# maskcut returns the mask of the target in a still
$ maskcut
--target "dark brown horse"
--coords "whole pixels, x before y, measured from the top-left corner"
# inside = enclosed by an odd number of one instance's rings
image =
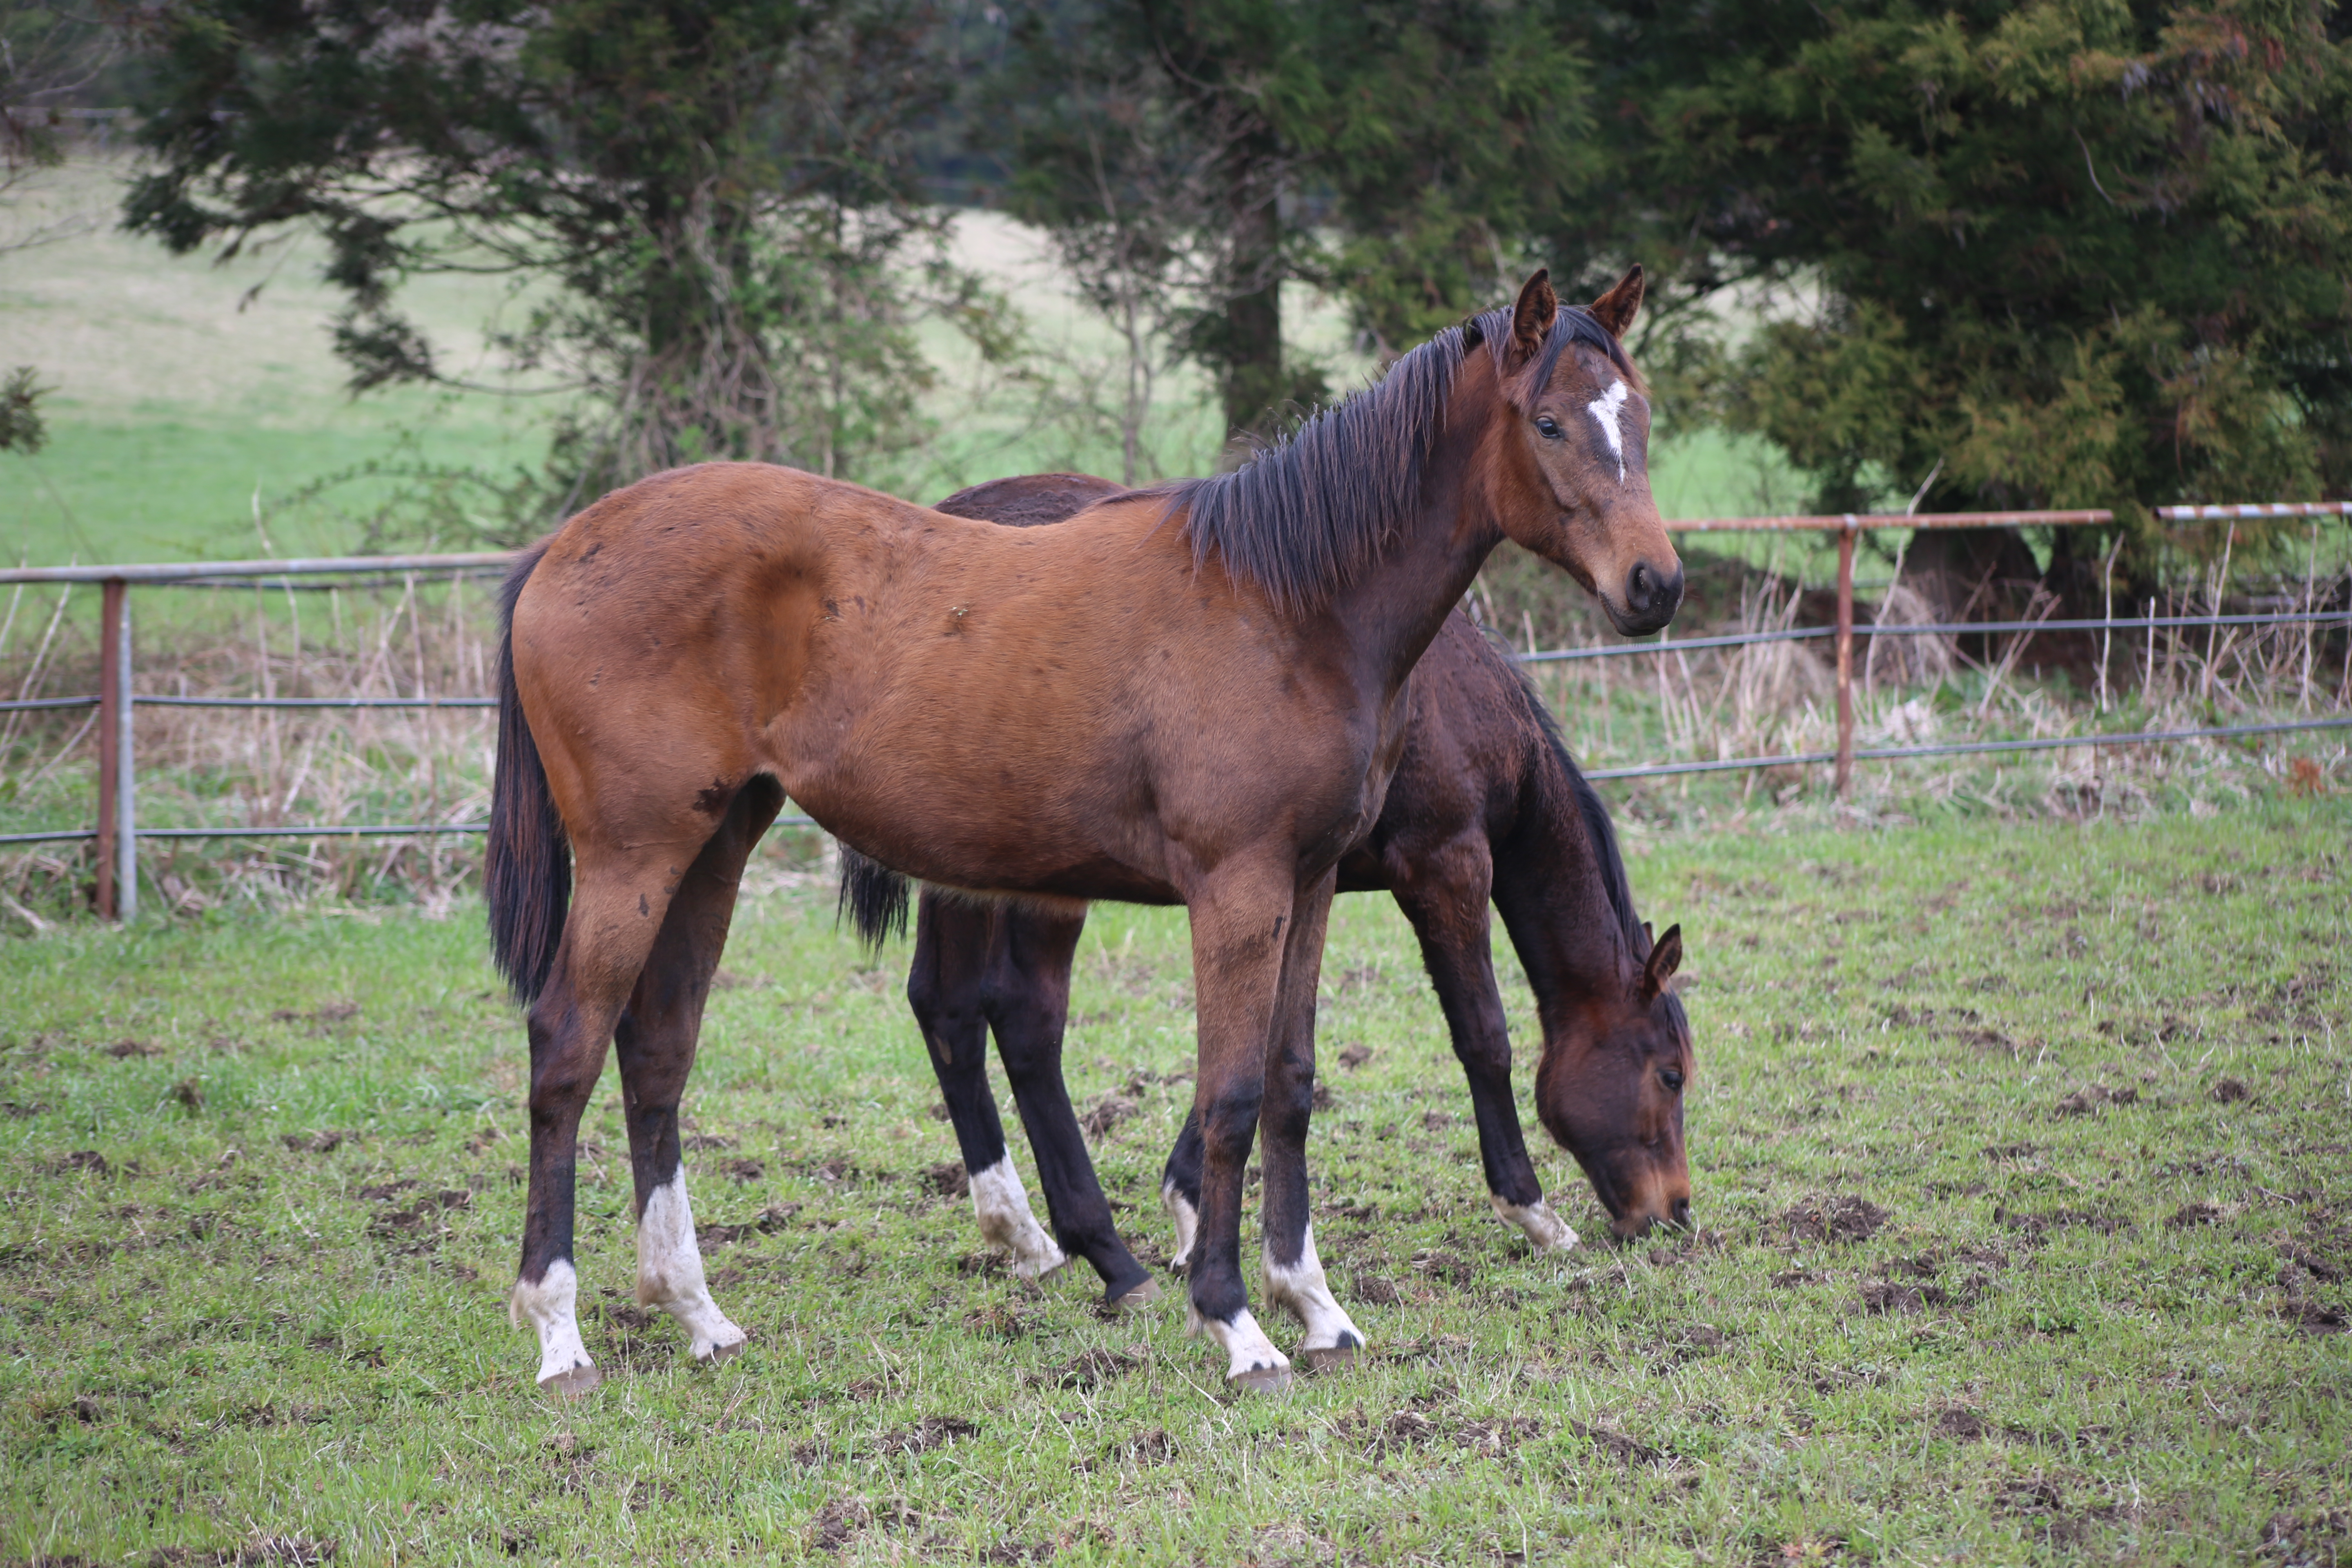
[[[719,463],[658,475],[602,499],[520,562],[505,595],[499,756],[486,872],[496,956],[530,1008],[531,1174],[514,1310],[539,1331],[541,1384],[578,1391],[597,1380],[576,1328],[572,1231],[577,1125],[611,1043],[617,1048],[637,1193],[637,1299],[672,1312],[699,1359],[726,1355],[745,1340],[708,1293],[678,1156],[677,1110],[745,858],[788,795],[848,847],[926,883],[1073,909],[1093,898],[1187,905],[1194,953],[1202,1165],[1189,1293],[1194,1321],[1227,1352],[1230,1380],[1276,1387],[1289,1366],[1248,1311],[1238,1239],[1244,1170],[1264,1110],[1265,1258],[1287,1301],[1308,1300],[1308,1352],[1358,1343],[1307,1238],[1306,1110],[1312,1095],[1314,995],[1337,862],[1374,820],[1402,741],[1406,679],[1489,551],[1506,535],[1570,571],[1628,633],[1663,626],[1680,600],[1681,572],[1646,483],[1646,406],[1619,338],[1641,302],[1638,268],[1588,310],[1560,307],[1542,273],[1517,298],[1403,356],[1381,381],[1234,473],[1107,500],[1047,529],[1000,529],[779,467]]]
[[[1538,1120],[1580,1163],[1621,1237],[1657,1223],[1687,1224],[1689,1192],[1681,1100],[1693,1061],[1686,1017],[1670,985],[1682,952],[1678,926],[1654,944],[1638,918],[1607,809],[1573,764],[1549,716],[1507,658],[1459,614],[1450,617],[1413,673],[1404,750],[1373,830],[1339,861],[1339,891],[1390,891],[1413,926],[1470,1087],[1492,1206],[1540,1249],[1573,1246],[1577,1237],[1548,1206],[1525,1147],[1510,1083],[1511,1050],[1491,960],[1490,891],[1537,994],[1545,1047],[1537,1077]],[[1109,1305],[1137,1305],[1158,1289],[1117,1234],[1066,1090],[1060,1066],[1072,963],[1085,916],[923,889],[908,987],[963,1156],[982,1233],[1011,1253],[1015,1273],[1033,1279],[1083,1256],[1101,1276]],[[1091,476],[1055,474],[992,481],[940,501],[940,511],[1024,526],[1055,522],[1123,489]],[[992,1031],[1045,1188],[1053,1235],[1039,1227],[1009,1159],[983,1058]],[[905,920],[905,880],[854,855],[845,855],[843,897],[865,935],[877,942]],[[1199,1121],[1188,1117],[1162,1183],[1182,1265],[1192,1240],[1201,1161]]]

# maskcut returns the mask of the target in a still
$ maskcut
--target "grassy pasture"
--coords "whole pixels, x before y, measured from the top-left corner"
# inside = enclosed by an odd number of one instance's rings
[[[697,1199],[721,1300],[756,1336],[745,1357],[716,1372],[682,1365],[676,1333],[630,1304],[627,1159],[609,1078],[585,1127],[581,1258],[589,1341],[611,1381],[574,1407],[536,1394],[532,1345],[502,1311],[520,1219],[522,1040],[488,971],[476,913],[153,921],[122,935],[81,925],[0,949],[0,1562],[606,1561],[1333,1563],[2338,1562],[2352,1554],[2352,1335],[2347,945],[2352,816],[2341,797],[2255,799],[2212,815],[2085,826],[1959,820],[1901,828],[1634,833],[1643,911],[1686,925],[1700,1066],[1689,1105],[1699,1232],[1538,1260],[1486,1212],[1464,1096],[1406,928],[1384,900],[1343,900],[1327,958],[1320,1038],[1332,1101],[1315,1129],[1318,1236],[1340,1291],[1375,1341],[1364,1361],[1273,1398],[1229,1398],[1173,1300],[1119,1322],[1095,1316],[1091,1279],[1022,1287],[980,1253],[966,1204],[937,1193],[932,1172],[955,1155],[899,994],[905,947],[871,964],[833,929],[829,889],[771,868],[740,915],[689,1100]],[[1181,913],[1106,908],[1081,950],[1069,1062],[1111,1192],[1149,1262],[1165,1256],[1155,1174],[1187,1095],[1191,1022]],[[1554,1201],[1591,1238],[1602,1229],[1582,1182],[1554,1154]],[[1514,1031],[1533,1041],[1530,996],[1501,952]]]

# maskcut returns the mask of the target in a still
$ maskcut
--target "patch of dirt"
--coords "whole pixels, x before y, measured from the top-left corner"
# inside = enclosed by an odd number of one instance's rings
[[[757,1161],[747,1159],[739,1159],[727,1163],[722,1168],[723,1173],[739,1184],[745,1184],[761,1181],[764,1176],[764,1165]]]
[[[2265,1562],[2274,1562],[2291,1568],[2338,1568],[2339,1564],[2352,1563],[2352,1506],[2301,1514],[2281,1511],[2265,1523],[2257,1554]]]
[[[2134,1222],[2116,1215],[2080,1209],[2062,1209],[2030,1215],[2009,1212],[2004,1206],[1996,1205],[1993,1220],[2039,1241],[2052,1232],[2070,1228],[2084,1228],[2104,1236],[2135,1231]]]
[[[1392,1307],[1401,1303],[1402,1296],[1396,1283],[1378,1275],[1359,1273],[1352,1276],[1352,1296],[1360,1302],[1372,1306]]]
[[[981,1337],[1006,1341],[1024,1338],[1034,1331],[1035,1318],[1010,1302],[998,1302],[973,1311],[964,1316],[963,1324],[968,1331]]]
[[[1146,1465],[1166,1463],[1175,1458],[1180,1451],[1178,1443],[1162,1429],[1153,1428],[1116,1442],[1104,1453],[1107,1459]]]
[[[1450,1113],[1442,1110],[1431,1110],[1423,1113],[1421,1123],[1424,1131],[1434,1132],[1444,1131],[1454,1125],[1456,1118]]]
[[[2103,1084],[2095,1083],[2084,1087],[2061,1099],[2053,1108],[2053,1114],[2062,1118],[2090,1115],[2105,1106],[2129,1106],[2140,1099],[2138,1089],[2131,1086],[2111,1089]]]
[[[1567,1430],[1603,1448],[1612,1457],[1631,1468],[1657,1466],[1670,1458],[1664,1451],[1643,1444],[1626,1435],[1602,1426],[1571,1421],[1567,1424]]]
[[[911,1426],[885,1434],[877,1443],[880,1453],[916,1456],[950,1446],[956,1442],[975,1436],[981,1429],[975,1423],[953,1416],[927,1416]]]
[[[1123,1352],[1099,1348],[1085,1352],[1059,1366],[1040,1374],[1038,1381],[1055,1388],[1083,1390],[1099,1387],[1139,1368],[1145,1361],[1140,1346]]]
[[[51,1173],[62,1175],[80,1172],[87,1172],[102,1177],[111,1173],[111,1164],[100,1152],[94,1150],[83,1150],[71,1152],[51,1164],[48,1169]]]
[[[919,1174],[918,1184],[927,1191],[940,1197],[956,1199],[968,1196],[970,1192],[969,1172],[961,1159],[942,1163],[928,1167]]]
[[[383,1201],[390,1199],[401,1192],[415,1188],[419,1184],[415,1179],[401,1179],[386,1184],[364,1185],[358,1189],[357,1197],[366,1201]]]
[[[1447,1250],[1438,1249],[1417,1255],[1412,1262],[1417,1271],[1463,1290],[1475,1285],[1478,1271],[1475,1264],[1460,1255]]]
[[[331,1152],[354,1135],[341,1130],[326,1130],[306,1134],[287,1134],[281,1136],[281,1142],[288,1150],[294,1152],[324,1153]]]
[[[1907,1314],[1952,1304],[1955,1299],[1950,1292],[1935,1284],[1913,1284],[1889,1280],[1868,1282],[1861,1288],[1858,1298],[1863,1311],[1872,1315]]]
[[[1874,1236],[1890,1217],[1891,1211],[1853,1194],[1837,1196],[1819,1196],[1804,1200],[1783,1214],[1782,1220],[1792,1241],[1857,1242]]]
[[[785,1228],[803,1206],[795,1203],[766,1207],[753,1221],[739,1224],[706,1224],[697,1228],[698,1241],[706,1247],[729,1246],[751,1235],[770,1235]]]
[[[2225,1104],[2247,1100],[2252,1091],[2242,1079],[2233,1077],[2225,1077],[2214,1085],[2210,1092],[2211,1099],[2218,1103]]]
[[[1136,1100],[1113,1093],[1106,1093],[1078,1120],[1081,1130],[1089,1139],[1099,1140],[1105,1137],[1121,1123],[1135,1116],[1140,1108]]]
[[[1769,1277],[1769,1282],[1778,1289],[1791,1289],[1803,1285],[1827,1282],[1830,1277],[1825,1272],[1801,1268],[1795,1268],[1774,1273]]]
[[[1359,1069],[1374,1058],[1374,1051],[1367,1046],[1357,1044],[1343,1048],[1337,1054],[1337,1059],[1342,1068],[1351,1071]]]
[[[1939,1435],[1962,1442],[1987,1440],[1996,1429],[1977,1412],[1960,1407],[1949,1407],[1937,1414],[1932,1424],[1934,1430]]]
[[[180,1547],[159,1548],[146,1559],[150,1568],[320,1568],[336,1558],[340,1543],[333,1539],[320,1540],[299,1535],[257,1534],[233,1546],[204,1552]],[[66,1563],[68,1559],[44,1557],[38,1560],[43,1566]]]
[[[2217,1205],[2203,1201],[2187,1205],[2179,1209],[2164,1222],[2168,1228],[2179,1229],[2216,1224],[2225,1217],[2224,1211]]]
[[[738,1146],[739,1139],[730,1136],[697,1132],[688,1135],[681,1140],[681,1150],[690,1152],[731,1149]]]
[[[166,1054],[165,1048],[138,1040],[125,1039],[104,1049],[104,1055],[116,1059],[129,1059],[162,1057]]]

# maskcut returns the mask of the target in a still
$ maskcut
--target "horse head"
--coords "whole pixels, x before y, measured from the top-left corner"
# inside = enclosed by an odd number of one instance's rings
[[[1499,375],[1503,417],[1488,449],[1488,496],[1506,535],[1564,569],[1600,601],[1613,626],[1627,637],[1652,633],[1669,624],[1681,600],[1685,576],[1653,497],[1646,465],[1651,413],[1643,384],[1621,342],[1643,298],[1643,273],[1638,265],[1588,308],[1561,307],[1543,269],[1530,277],[1509,312],[1494,311],[1474,322]]]
[[[1639,1236],[1655,1224],[1688,1226],[1691,1190],[1684,1132],[1684,1093],[1694,1065],[1689,1025],[1673,984],[1683,951],[1678,925],[1637,954],[1621,985],[1599,987],[1546,1020],[1545,1046],[1536,1084],[1536,1111],[1551,1136],[1578,1160],[1611,1216],[1612,1232],[1622,1239]]]

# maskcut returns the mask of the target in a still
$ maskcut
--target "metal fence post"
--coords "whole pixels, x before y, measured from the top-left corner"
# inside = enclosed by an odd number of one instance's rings
[[[117,647],[111,692],[114,701],[118,758],[115,880],[118,918],[125,921],[136,917],[138,907],[137,817],[135,805],[134,706],[132,696],[132,633],[126,589],[116,619]]]
[[[1849,793],[1853,755],[1853,723],[1852,690],[1853,597],[1853,562],[1857,523],[1853,514],[1846,515],[1839,531],[1836,602],[1836,688],[1838,739],[1834,777],[1835,795],[1843,800]]]
[[[121,579],[107,579],[101,583],[100,679],[99,735],[100,764],[97,839],[96,904],[100,919],[117,919],[116,870],[122,727],[121,679],[122,628],[126,584]]]

